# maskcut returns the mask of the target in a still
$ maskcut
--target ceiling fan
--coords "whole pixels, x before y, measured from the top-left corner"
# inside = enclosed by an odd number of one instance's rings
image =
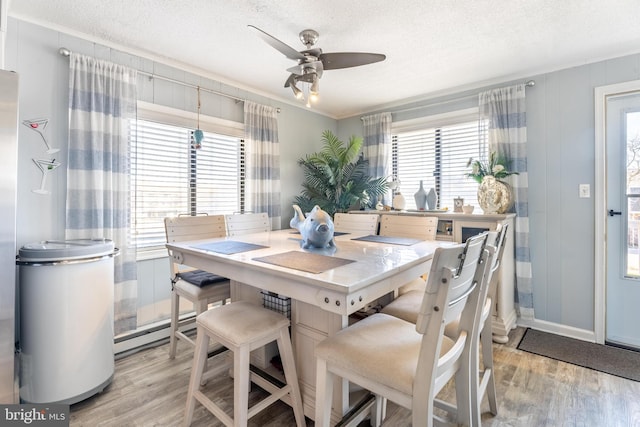
[[[286,70],[291,73],[285,82],[284,87],[291,87],[296,98],[303,99],[305,94],[297,85],[298,81],[310,84],[307,106],[311,106],[308,102],[317,100],[319,92],[319,81],[324,70],[330,70],[354,67],[382,61],[387,58],[384,54],[353,52],[322,53],[322,49],[313,47],[319,38],[319,33],[311,29],[305,29],[299,33],[300,40],[306,46],[306,50],[298,51],[281,41],[253,25],[249,25],[250,29],[254,30],[264,41],[290,59],[297,61],[297,65]]]

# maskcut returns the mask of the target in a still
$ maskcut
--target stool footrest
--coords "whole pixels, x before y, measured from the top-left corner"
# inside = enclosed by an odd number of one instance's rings
[[[490,368],[485,368],[485,369],[481,374],[481,379],[479,385],[479,396],[483,396],[486,390],[492,374],[492,369]]]
[[[232,361],[226,361],[217,364],[213,367],[207,367],[206,371],[202,375],[201,384],[206,383],[210,379],[220,374],[225,371],[229,370],[232,365]]]
[[[289,385],[279,391],[274,393],[255,404],[249,408],[248,413],[248,417],[249,419],[255,415],[268,407],[289,393],[291,389]]]
[[[217,406],[205,395],[199,390],[193,391],[193,397],[197,400],[219,419],[221,422],[227,426],[233,425],[233,419],[225,413],[222,409]]]
[[[195,341],[184,333],[178,330],[174,332],[176,336],[190,344],[190,345],[195,347]]]
[[[268,392],[273,396],[277,396],[276,400],[281,400],[290,406],[293,406],[289,394],[291,390],[291,385],[286,385],[282,387],[279,387],[268,380],[255,373],[251,372],[250,375],[251,381],[263,389]]]

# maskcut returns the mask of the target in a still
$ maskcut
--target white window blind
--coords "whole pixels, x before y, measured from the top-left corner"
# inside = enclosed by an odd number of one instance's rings
[[[131,123],[131,174],[132,196],[131,217],[134,242],[139,251],[164,248],[165,241],[164,218],[169,216],[207,214],[223,214],[236,212],[243,208],[244,158],[243,140],[236,136],[231,136],[205,131],[201,148],[196,150],[191,145],[192,128],[138,118]]]
[[[407,209],[416,209],[413,196],[418,189],[421,179],[426,192],[433,187],[438,194],[438,208],[448,207],[453,210],[453,199],[459,197],[465,198],[465,204],[477,205],[477,183],[464,175],[471,171],[467,164],[470,158],[477,159],[484,155],[486,148],[486,124],[482,121],[464,116],[457,122],[449,117],[444,125],[440,126],[431,122],[422,128],[406,130],[393,134],[392,166],[394,176],[400,180],[400,191],[407,200]]]

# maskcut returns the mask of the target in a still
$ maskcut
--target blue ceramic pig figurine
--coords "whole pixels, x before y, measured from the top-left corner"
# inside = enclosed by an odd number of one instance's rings
[[[298,205],[293,205],[294,211],[294,216],[289,223],[291,227],[299,230],[302,237],[301,247],[304,249],[313,248],[335,247],[334,236],[334,225],[331,216],[316,205],[306,218]]]

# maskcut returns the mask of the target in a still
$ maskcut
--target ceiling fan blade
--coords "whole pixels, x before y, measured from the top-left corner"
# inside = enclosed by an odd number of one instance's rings
[[[287,71],[294,74],[301,75],[305,74],[304,69],[309,67],[314,68],[317,74],[321,75],[323,70],[323,63],[320,61],[312,61],[314,62],[302,63],[297,65],[289,68],[285,71]]]
[[[324,64],[321,61],[317,61],[316,65],[315,67],[318,78],[322,77],[323,72],[324,68]]]
[[[312,48],[314,49],[310,49],[302,51],[300,53],[306,56],[312,56],[316,58],[319,58],[322,53],[322,49],[320,48]]]
[[[346,68],[359,66],[382,61],[387,57],[383,54],[365,53],[355,52],[341,52],[337,53],[322,53],[319,58],[322,62],[325,70],[329,70]]]
[[[252,25],[248,25],[249,28],[253,30],[267,43],[274,48],[279,51],[283,54],[288,58],[295,60],[304,60],[305,56],[291,47],[260,29]]]
[[[303,66],[301,65],[297,65],[286,69],[286,71],[296,75],[302,75],[303,73]]]

